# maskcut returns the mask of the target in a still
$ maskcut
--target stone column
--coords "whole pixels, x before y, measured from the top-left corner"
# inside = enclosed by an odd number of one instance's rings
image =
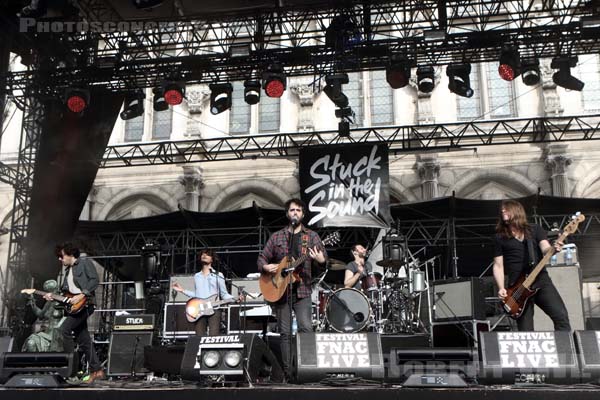
[[[417,93],[417,123],[420,125],[431,124],[435,123],[435,116],[432,110],[431,97],[431,93],[423,93],[418,90],[418,80],[416,74],[413,74],[410,79],[410,84],[414,89]],[[434,68],[434,89],[440,83],[441,75],[440,68]]]
[[[440,165],[437,159],[437,155],[425,155],[423,156],[419,156],[416,167],[421,180],[422,192],[422,200],[430,200],[439,196],[438,179],[440,171]]]
[[[314,131],[313,111],[312,109],[315,94],[314,85],[299,82],[291,85],[290,88],[292,92],[299,98],[300,106],[298,117],[298,124],[297,126],[298,132],[310,132]]]
[[[186,91],[186,100],[190,117],[187,122],[186,135],[199,137],[201,136],[200,125],[200,118],[204,104],[210,96],[209,91],[196,87],[195,88],[191,88]]]
[[[570,187],[567,175],[568,166],[572,163],[572,159],[566,156],[566,145],[556,145],[548,147],[548,152],[545,159],[545,164],[551,175],[552,193],[554,196],[565,197],[570,197]]]
[[[185,193],[185,203],[184,205],[185,209],[192,211],[199,211],[200,197],[200,192],[204,185],[202,175],[202,169],[199,167],[183,166],[183,175],[179,181],[184,187]]]
[[[552,60],[544,59],[540,61],[540,75],[542,86],[542,94],[544,110],[544,116],[552,116],[561,115],[564,110],[561,105],[559,95],[557,89],[557,85],[552,81],[552,76],[555,71],[550,66]]]

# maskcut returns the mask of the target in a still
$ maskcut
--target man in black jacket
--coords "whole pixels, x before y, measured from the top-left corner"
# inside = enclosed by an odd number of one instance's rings
[[[94,265],[90,259],[80,258],[80,249],[68,242],[56,247],[56,255],[66,269],[61,289],[63,293],[69,293],[75,295],[70,299],[70,303],[75,304],[87,297],[87,303],[82,310],[75,314],[67,314],[66,318],[61,327],[65,352],[74,352],[75,348],[73,336],[86,356],[91,372],[87,384],[99,379],[104,379],[105,375],[97,356],[88,330],[87,319],[94,311],[94,293],[99,284],[99,279]]]

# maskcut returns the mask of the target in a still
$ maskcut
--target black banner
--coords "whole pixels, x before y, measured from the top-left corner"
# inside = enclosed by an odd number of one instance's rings
[[[301,196],[308,206],[308,215],[304,220],[308,225],[316,227],[336,226],[387,227],[391,219],[389,207],[389,183],[388,150],[386,144],[352,144],[335,146],[322,146],[305,148],[300,151],[299,162]]]

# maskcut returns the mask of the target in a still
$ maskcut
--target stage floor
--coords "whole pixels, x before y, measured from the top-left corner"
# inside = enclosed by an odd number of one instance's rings
[[[476,399],[497,400],[506,399],[509,395],[511,400],[544,400],[563,399],[567,396],[578,399],[598,399],[600,395],[600,386],[588,385],[561,386],[553,385],[527,386],[473,386],[465,388],[405,388],[398,386],[376,384],[365,386],[356,386],[334,387],[315,384],[296,385],[292,384],[267,386],[241,387],[201,387],[197,385],[172,382],[107,382],[103,381],[92,385],[54,389],[0,388],[0,395],[3,399],[20,400],[44,400],[48,399],[75,400],[123,400],[163,400],[167,399],[188,400],[208,399],[213,400],[360,400],[368,399],[387,400],[435,400],[465,400]]]

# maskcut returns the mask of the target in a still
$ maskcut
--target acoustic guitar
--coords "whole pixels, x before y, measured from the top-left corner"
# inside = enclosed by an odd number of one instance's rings
[[[62,295],[42,291],[34,289],[22,289],[21,292],[22,293],[30,295],[35,294],[35,295],[44,296],[47,294],[51,295],[52,299],[63,304],[65,313],[72,315],[76,315],[84,309],[88,302],[86,295],[78,302],[72,303],[68,301],[76,295],[70,293],[66,293]]]
[[[544,256],[540,262],[536,266],[529,274],[522,274],[514,285],[506,289],[507,295],[502,301],[505,312],[513,319],[518,319],[522,314],[526,306],[529,299],[536,294],[540,288],[530,289],[539,274],[548,263],[550,259],[556,252],[553,246]],[[578,213],[572,217],[572,221],[564,228],[563,233],[559,236],[558,241],[563,242],[566,237],[576,231],[578,226],[586,217],[582,214]]]
[[[265,300],[269,302],[276,302],[282,297],[291,281],[293,283],[300,280],[299,274],[295,269],[304,263],[309,256],[308,252],[297,259],[291,259],[287,256],[282,259],[279,264],[275,273],[266,272],[262,272],[259,281],[259,286]],[[339,242],[340,238],[339,232],[335,231],[327,236],[322,242],[324,246],[330,245]]]

